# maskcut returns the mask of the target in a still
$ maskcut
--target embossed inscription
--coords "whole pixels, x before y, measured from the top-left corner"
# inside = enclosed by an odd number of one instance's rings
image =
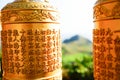
[[[25,30],[23,29],[19,30],[15,29],[17,30],[4,30],[1,32],[2,38],[2,42],[3,50],[2,48],[3,54],[3,70],[8,73],[17,74],[38,74],[50,72],[54,71],[61,68],[61,58],[62,54],[61,53],[61,49],[60,44],[61,46],[60,37],[60,30],[54,29],[49,29],[43,30],[35,29],[37,30],[31,29]]]
[[[93,48],[94,46],[95,66],[95,77],[96,75],[95,79],[98,80],[96,79],[105,80],[118,80],[117,76],[118,77],[119,76],[118,73],[120,72],[119,68],[120,56],[120,36],[117,34],[119,34],[119,30],[114,31],[109,28],[105,29],[103,28],[99,28],[101,29],[94,29],[93,33],[94,35],[93,39],[94,43]]]

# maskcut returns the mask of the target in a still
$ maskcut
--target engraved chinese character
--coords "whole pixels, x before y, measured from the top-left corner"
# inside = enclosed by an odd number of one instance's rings
[[[99,67],[104,68],[102,69],[106,68],[106,63],[104,62],[98,62]]]
[[[13,49],[9,49],[9,53],[8,51],[9,55],[13,55]]]
[[[42,30],[41,29],[41,34],[44,35],[46,35],[46,31]]]
[[[43,68],[43,72],[46,72],[44,73],[48,72],[48,66],[44,66]]]
[[[14,48],[17,49],[19,48],[19,45],[16,41],[14,44]]]
[[[53,42],[47,42],[47,47],[50,48],[51,48],[53,44],[51,43]]]
[[[40,48],[40,43],[35,43],[35,48]]]
[[[45,36],[41,36],[42,43],[43,42],[47,41],[46,40],[46,37]]]
[[[108,79],[107,77],[107,79],[110,80],[114,78],[114,73],[112,71],[108,71],[107,74]]]
[[[107,60],[109,61],[113,61],[113,55],[109,53],[108,55],[107,53]]]
[[[28,48],[34,48],[34,43],[33,42],[29,42],[28,44]]]
[[[8,30],[8,36],[12,36],[12,30]]]
[[[35,42],[40,42],[41,41],[40,36],[35,36]]]
[[[94,43],[98,43],[99,45],[100,39],[98,38],[101,38],[96,36],[94,37],[93,38]]]
[[[35,30],[35,35],[40,35],[40,30],[36,29],[38,30]]]
[[[14,68],[9,68],[8,72],[9,70],[9,73],[15,73],[15,72]]]
[[[100,75],[102,75],[105,79],[106,75],[106,70],[104,69],[102,70],[100,70]]]
[[[16,35],[13,41],[15,42],[19,42],[19,38],[18,40]]]
[[[36,55],[40,55],[41,51],[38,49],[35,51]]]
[[[47,36],[47,41],[51,41],[52,39],[52,37],[51,36]]]
[[[105,37],[98,37],[100,38],[96,37],[100,40],[97,40],[101,43],[105,43]]]
[[[29,56],[29,62],[34,62],[35,60],[35,58],[33,56]]]
[[[99,50],[101,52],[106,52],[106,48],[104,44],[101,44]]]
[[[22,33],[22,36],[27,32],[23,29],[19,32]]]
[[[117,70],[120,71],[120,63],[116,63],[115,68],[117,72]]]
[[[21,66],[19,62],[16,62],[15,65],[15,67],[20,68]]]
[[[47,35],[50,35],[52,32],[50,29],[47,29]]]
[[[21,69],[17,68],[16,71],[16,72],[18,75],[21,71]]]
[[[4,36],[0,37],[3,39],[1,39],[3,43],[5,42],[6,44],[8,37],[2,37]]]
[[[104,36],[105,34],[105,29],[102,29],[102,27],[99,31],[100,36]]]
[[[34,36],[27,36],[29,42],[30,42],[34,40]]]
[[[13,38],[12,37],[8,37],[8,42],[12,42],[13,40]]]
[[[20,57],[18,56],[16,56],[15,59],[15,61],[20,61]]]
[[[13,30],[13,36],[19,36],[19,34],[18,30]]]
[[[20,37],[21,42],[25,42],[26,41],[26,37],[25,36],[21,36],[21,39]]]
[[[8,48],[13,48],[13,44],[9,43],[8,46]]]
[[[27,35],[33,35],[33,30],[31,29],[29,30],[27,30]]]
[[[27,74],[28,72],[26,68],[24,68],[21,70],[22,74]]]
[[[11,61],[15,60],[14,59],[14,57],[13,56],[9,56],[8,60]]]
[[[106,38],[107,44],[112,44],[112,40],[113,40],[111,36],[110,36]]]
[[[114,63],[110,62],[108,63],[107,64],[107,68],[111,70],[113,69],[113,64]]]
[[[34,55],[35,50],[34,52],[34,50],[29,50],[29,54],[28,52],[29,55]]]
[[[7,32],[8,31],[4,30],[2,31],[1,32],[2,37],[3,36],[7,36]]]
[[[108,30],[106,32],[106,36],[112,36],[113,34],[113,33],[109,27]]]
[[[24,48],[22,48],[21,51],[21,53],[25,54],[26,53],[26,49]]]

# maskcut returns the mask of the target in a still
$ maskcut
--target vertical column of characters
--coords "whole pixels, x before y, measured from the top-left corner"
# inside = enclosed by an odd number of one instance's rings
[[[105,80],[106,76],[106,61],[105,63],[106,59],[106,50],[105,39],[105,35],[104,37],[105,33],[105,29],[94,29],[94,33],[93,31],[94,37],[93,36],[94,45],[93,43],[94,51],[94,55],[95,59],[94,62],[95,70],[94,68],[95,72],[95,75],[94,75],[96,79],[97,80],[98,79],[102,80],[104,78],[102,77],[103,75]]]
[[[115,77],[114,70],[114,54],[113,49],[114,43],[113,45],[114,38],[113,37],[114,35],[113,30],[112,30],[109,28],[108,28],[104,31],[106,31],[105,34],[106,40],[105,38],[106,42],[106,48],[107,46],[106,51],[107,49],[106,58],[106,62],[107,72],[106,76],[107,74],[106,78],[110,80],[116,79],[113,77]]]
[[[42,62],[43,62],[42,58],[42,54],[41,49],[42,49],[41,44],[41,30],[40,29],[36,29],[35,32],[34,38],[35,36],[34,40],[35,39],[34,41],[35,43],[35,59],[36,63],[35,61],[36,65],[36,74],[39,74],[43,72],[42,69]]]
[[[115,68],[115,80],[119,80],[120,78],[120,74],[119,76],[120,72],[120,35],[119,37],[120,30],[116,31],[114,31],[114,34],[116,34],[116,36],[114,40],[114,48],[115,56],[115,60],[114,58],[115,62],[114,60],[115,65],[114,70]]]
[[[28,74],[27,67],[28,67],[27,64],[28,63],[27,59],[28,61],[27,54],[28,56],[27,51],[27,43],[26,30],[22,29],[20,31],[21,34],[20,37],[19,41],[20,39],[20,46],[21,60],[21,74],[25,75]]]
[[[17,29],[13,30],[13,37],[14,37],[13,41],[13,45],[14,53],[13,51],[14,55],[14,61],[15,69],[15,73],[18,74],[21,72],[21,57],[19,56],[21,56],[20,52],[20,48],[19,50],[20,46],[19,41],[20,43],[19,38],[20,35],[19,30],[15,30]]]
[[[9,62],[8,61],[8,46],[7,42],[8,38],[7,34],[7,30],[3,30],[2,29],[1,34],[2,48],[2,65],[3,73],[5,73],[9,72],[8,70],[8,66],[7,68]]]
[[[28,71],[29,69],[28,74],[35,74],[36,73],[36,69],[34,68],[36,68],[35,63],[35,49],[36,51],[35,45],[34,32],[34,30],[32,29],[28,29],[27,32],[27,42],[28,56],[28,69],[27,67]]]
[[[14,71],[15,67],[14,60],[14,47],[13,43],[14,39],[13,34],[13,30],[9,30],[11,29],[7,30],[8,39],[9,40],[5,43],[8,44],[8,53],[7,57],[8,55],[8,60],[6,61],[9,61],[8,66],[9,70],[8,68],[9,73],[15,73],[15,69]]]

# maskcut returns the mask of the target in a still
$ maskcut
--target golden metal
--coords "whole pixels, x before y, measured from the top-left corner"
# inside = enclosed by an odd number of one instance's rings
[[[93,40],[94,56],[94,76],[95,80],[120,80],[120,1],[118,0],[98,0],[94,8],[94,17],[95,29],[93,31]]]
[[[3,72],[2,76],[3,76],[2,80],[62,80],[62,73],[61,69],[62,63],[61,56],[62,58],[61,49],[60,29],[59,26],[59,14],[56,8],[50,4],[47,0],[41,2],[40,0],[17,0],[13,2],[8,4],[2,9],[1,13],[2,29],[1,33],[2,37],[2,68]]]

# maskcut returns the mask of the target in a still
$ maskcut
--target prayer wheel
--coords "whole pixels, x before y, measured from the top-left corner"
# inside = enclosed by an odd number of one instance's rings
[[[59,13],[57,9],[53,6],[52,6],[48,0],[42,0],[44,1],[38,0],[15,0],[14,2],[10,3],[7,4],[1,11],[1,15],[2,29],[1,33],[2,45],[2,78],[3,76],[2,80],[62,80],[62,72],[61,68],[62,64],[61,57],[62,57],[61,50],[60,28],[59,17]]]
[[[94,15],[93,13],[95,27],[93,31],[93,41],[94,63],[94,76],[95,80],[120,80],[120,0],[98,0],[95,5],[93,9],[94,9]]]

